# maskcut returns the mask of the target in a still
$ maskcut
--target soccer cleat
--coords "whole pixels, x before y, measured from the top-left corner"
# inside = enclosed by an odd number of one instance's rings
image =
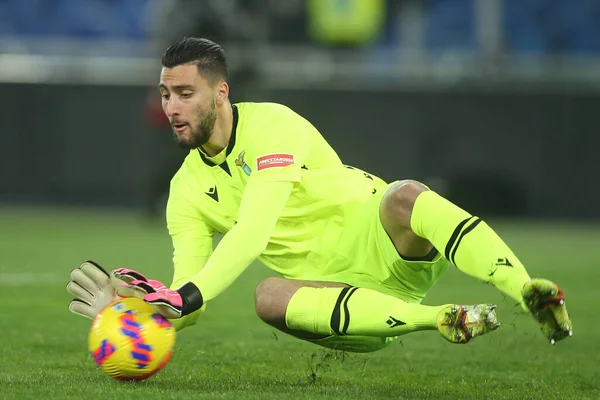
[[[532,279],[523,286],[522,293],[525,306],[534,318],[541,326],[541,330],[552,345],[561,340],[572,335],[572,324],[567,311],[563,292],[556,284],[548,280],[542,279]]]
[[[481,304],[477,305],[450,305],[439,312],[437,319],[437,328],[441,335],[447,340],[453,343],[467,343],[473,338],[495,330],[501,325],[497,320],[495,310],[497,306],[489,304]]]

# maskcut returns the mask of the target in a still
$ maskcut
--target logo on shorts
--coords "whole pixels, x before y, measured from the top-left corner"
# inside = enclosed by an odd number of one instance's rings
[[[269,154],[262,156],[257,159],[257,170],[259,171],[270,168],[282,168],[294,164],[294,157],[292,154],[282,153],[276,153],[272,154]]]
[[[239,154],[237,159],[235,161],[235,165],[241,167],[243,171],[246,175],[250,176],[250,175],[252,171],[250,167],[244,162],[245,150]]]

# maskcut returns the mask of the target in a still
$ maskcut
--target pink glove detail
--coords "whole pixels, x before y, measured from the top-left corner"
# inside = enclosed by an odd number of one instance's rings
[[[182,318],[183,300],[180,294],[176,291],[165,287],[147,294],[144,296],[143,300],[154,307],[161,315],[171,319]]]
[[[112,271],[110,275],[112,284],[115,288],[119,296],[124,297],[136,297],[142,299],[144,295],[155,292],[157,290],[165,288],[165,285],[159,281],[147,279],[144,275],[134,270],[124,268],[120,268]]]
[[[139,280],[135,279],[130,283],[130,287],[141,290],[147,294],[154,293],[162,289],[166,289],[166,286],[162,282],[155,280]]]
[[[148,280],[144,275],[134,270],[125,268],[119,268],[112,271],[111,275],[127,283],[131,283],[133,280],[137,280],[146,281]]]

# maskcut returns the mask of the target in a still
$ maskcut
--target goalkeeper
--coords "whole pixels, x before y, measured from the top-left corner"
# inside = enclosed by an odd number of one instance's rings
[[[133,270],[120,268],[108,274],[94,262],[86,262],[74,270],[67,288],[75,297],[68,306],[72,312],[92,318],[116,296],[138,296],[174,322],[177,330],[196,323],[209,301],[220,295],[256,258],[281,276],[264,279],[256,288],[256,312],[263,321],[293,336],[330,348],[359,352],[375,351],[389,345],[397,336],[421,330],[436,330],[451,343],[464,343],[499,327],[493,304],[424,306],[420,303],[450,263],[470,275],[496,287],[532,314],[551,344],[573,334],[561,289],[555,284],[545,279],[532,279],[518,258],[486,223],[416,181],[405,180],[388,183],[356,168],[346,166],[313,125],[285,106],[271,103],[230,103],[226,60],[222,47],[206,39],[186,38],[168,48],[163,56],[159,87],[163,109],[171,123],[176,142],[190,152],[171,182],[166,219],[173,246],[174,276],[168,287]],[[213,251],[213,236],[217,231],[226,234]]]

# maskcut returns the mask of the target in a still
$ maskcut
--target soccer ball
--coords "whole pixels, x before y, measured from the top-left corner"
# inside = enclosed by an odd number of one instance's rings
[[[113,378],[121,380],[140,380],[148,378],[164,367],[171,357],[175,341],[175,330],[171,323],[145,302],[136,298],[122,298],[106,306],[95,318],[92,323],[88,339],[89,350],[98,367]]]

